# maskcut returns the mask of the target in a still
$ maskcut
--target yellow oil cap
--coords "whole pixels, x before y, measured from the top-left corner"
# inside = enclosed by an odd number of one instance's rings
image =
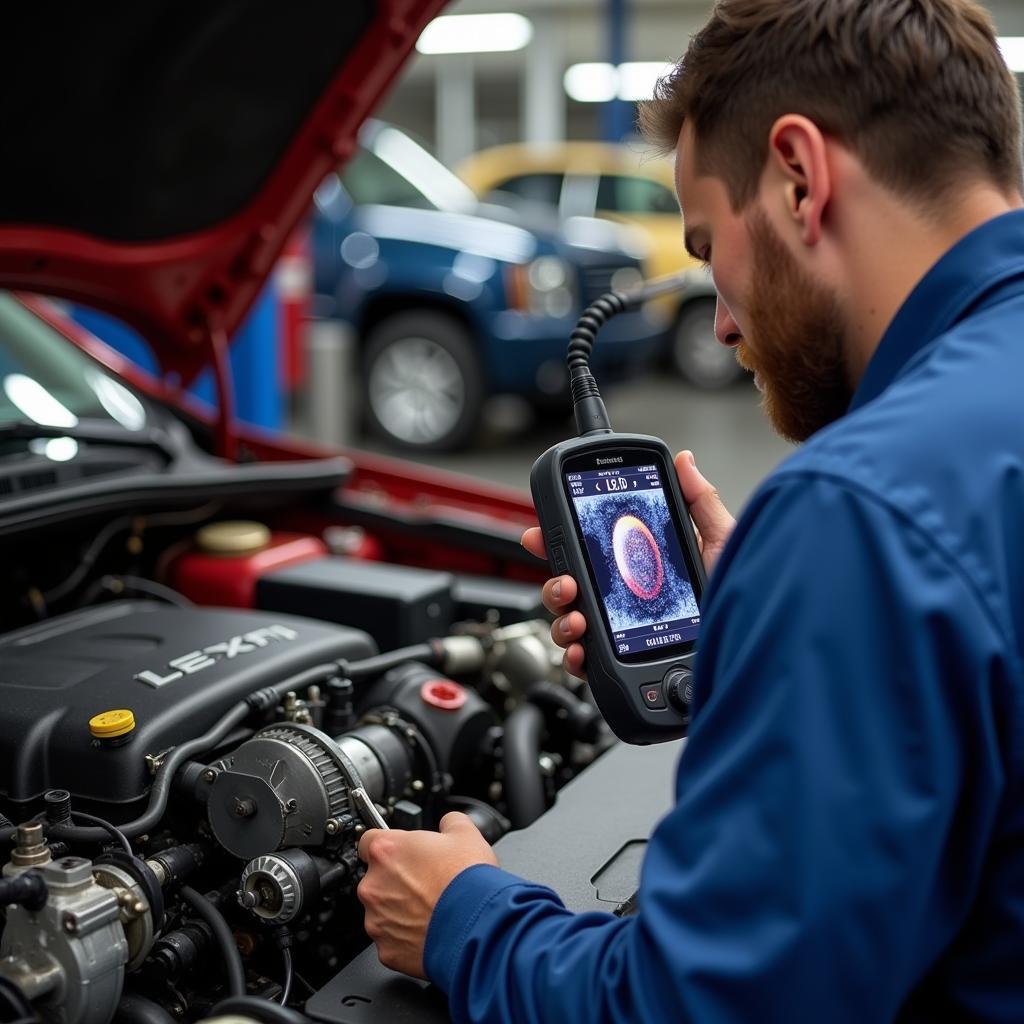
[[[209,554],[225,556],[238,556],[257,552],[265,548],[270,544],[272,537],[271,531],[265,524],[251,521],[236,520],[214,522],[203,527],[196,533],[196,543],[201,550]]]
[[[135,729],[135,720],[132,710],[119,709],[104,712],[95,716],[88,721],[91,734],[98,739],[114,739],[125,735]]]

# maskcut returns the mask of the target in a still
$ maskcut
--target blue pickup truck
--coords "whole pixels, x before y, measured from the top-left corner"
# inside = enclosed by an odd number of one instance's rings
[[[529,225],[506,210],[481,206],[467,187],[406,134],[389,125],[371,121],[361,133],[359,152],[340,175],[331,175],[318,189],[312,231],[317,315],[347,320],[359,338],[363,412],[367,427],[393,444],[407,449],[442,450],[465,446],[475,434],[485,398],[492,394],[522,394],[544,409],[566,399],[564,359],[568,336],[583,307],[611,288],[630,289],[643,278],[642,252],[619,226],[583,217],[563,225]],[[603,384],[647,362],[657,350],[664,327],[649,309],[620,315],[603,330],[591,361]]]

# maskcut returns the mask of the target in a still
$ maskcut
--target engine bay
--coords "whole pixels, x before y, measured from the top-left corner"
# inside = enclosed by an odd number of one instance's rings
[[[364,869],[356,853],[361,832],[383,820],[396,829],[432,828],[451,809],[467,813],[491,844],[523,836],[555,804],[559,791],[616,745],[582,682],[564,673],[533,583],[384,562],[358,530],[312,532],[208,517],[132,544],[144,532],[139,522],[68,540],[89,570],[46,585],[46,608],[21,602],[22,624],[0,636],[0,697],[7,711],[0,727],[2,899],[6,912],[0,948],[0,996],[5,1018],[73,1024],[199,1020],[268,1005],[297,1016],[356,965],[374,961],[355,891]],[[548,839],[532,853],[542,861],[560,856]],[[626,892],[601,904],[612,910],[632,893]],[[586,871],[581,881],[588,891],[600,888]],[[63,564],[52,539],[50,561]],[[574,811],[594,819],[597,806]]]

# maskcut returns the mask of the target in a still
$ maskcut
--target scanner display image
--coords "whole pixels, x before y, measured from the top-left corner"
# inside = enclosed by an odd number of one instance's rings
[[[565,474],[566,480],[617,653],[621,655],[683,643],[695,638],[699,631],[700,612],[656,464],[636,466]]]

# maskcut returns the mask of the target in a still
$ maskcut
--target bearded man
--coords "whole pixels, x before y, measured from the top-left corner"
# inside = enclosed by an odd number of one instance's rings
[[[723,0],[641,115],[647,135],[675,152],[687,248],[710,265],[719,297],[716,333],[756,375],[768,415],[781,434],[805,444],[761,485],[735,525],[686,452],[676,462],[709,568],[691,731],[677,771],[677,803],[649,841],[635,918],[569,914],[552,892],[504,873],[466,818],[448,817],[440,835],[368,833],[361,848],[371,867],[359,890],[382,961],[444,988],[458,1021],[809,1022],[1024,1021],[1024,229],[1019,95],[985,12],[971,0]],[[543,590],[570,672],[586,671],[575,580],[562,575]],[[529,531],[525,546],[543,555],[540,531]]]

